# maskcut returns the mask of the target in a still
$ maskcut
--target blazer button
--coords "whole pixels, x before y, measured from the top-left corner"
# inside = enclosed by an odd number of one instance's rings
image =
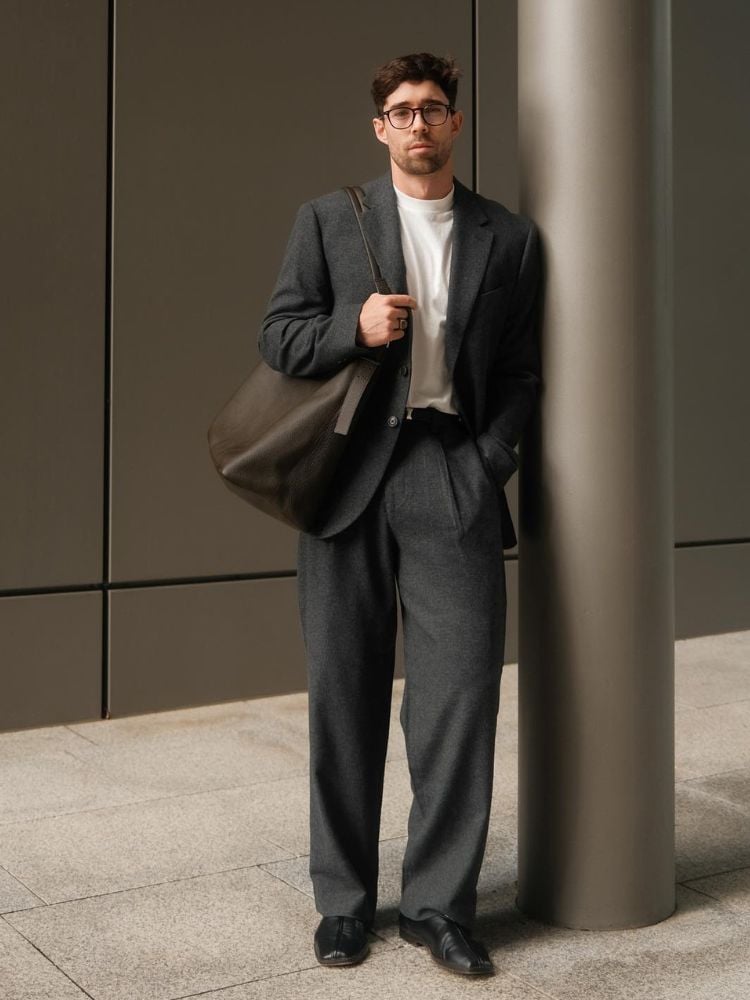
[[[399,418],[394,415],[389,416],[387,423],[390,427],[394,427],[398,426],[399,422]]]
[[[404,376],[408,375],[409,370],[407,365],[402,365],[400,369],[400,373]]]

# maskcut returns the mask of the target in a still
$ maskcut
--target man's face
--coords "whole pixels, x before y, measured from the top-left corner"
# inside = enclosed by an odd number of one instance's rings
[[[433,173],[445,165],[451,154],[453,143],[462,128],[463,114],[456,110],[442,125],[432,126],[425,123],[421,114],[416,114],[410,127],[401,129],[393,127],[387,119],[374,118],[373,123],[377,138],[389,147],[390,156],[402,171],[409,174],[422,175]],[[404,81],[385,101],[384,112],[400,106],[419,108],[431,103],[449,104],[448,99],[440,86],[434,82],[426,80],[421,82]]]

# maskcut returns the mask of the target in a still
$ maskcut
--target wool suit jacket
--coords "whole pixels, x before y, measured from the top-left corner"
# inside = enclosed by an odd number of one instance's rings
[[[258,335],[259,353],[272,368],[296,377],[319,377],[334,372],[355,358],[368,357],[381,364],[356,422],[318,522],[310,533],[324,539],[345,530],[365,508],[383,478],[404,418],[410,380],[411,315],[403,338],[373,349],[356,342],[359,310],[375,288],[354,212],[346,193],[340,189],[303,203],[297,213],[277,281]],[[503,548],[511,548],[518,542],[503,488],[519,465],[515,448],[535,403],[541,381],[537,326],[540,283],[540,245],[538,229],[532,220],[470,190],[454,177],[453,241],[445,333],[445,362],[453,383],[457,409],[474,439],[501,500]],[[362,225],[391,292],[408,294],[396,196],[390,171],[363,184],[365,206]]]

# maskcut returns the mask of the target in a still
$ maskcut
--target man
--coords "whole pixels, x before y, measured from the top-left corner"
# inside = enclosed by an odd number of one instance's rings
[[[397,58],[378,69],[372,87],[375,137],[389,149],[390,171],[365,185],[363,227],[393,295],[376,294],[352,206],[341,189],[302,204],[258,340],[261,354],[273,368],[299,377],[325,375],[362,356],[381,362],[316,530],[298,535],[298,592],[309,679],[310,769],[310,871],[320,923],[314,934],[315,957],[324,965],[354,964],[367,956],[377,897],[379,829],[395,655],[397,588],[404,630],[405,684],[401,710],[413,795],[403,867],[399,923],[403,939],[427,946],[435,961],[460,974],[492,974],[495,970],[484,946],[470,935],[476,912],[476,886],[485,850],[492,793],[495,738],[504,650],[506,601],[503,550],[517,543],[503,487],[518,465],[514,448],[534,405],[540,381],[535,322],[539,268],[539,233],[532,221],[470,191],[453,175],[452,150],[464,120],[455,103],[460,72],[453,61],[422,53]]]

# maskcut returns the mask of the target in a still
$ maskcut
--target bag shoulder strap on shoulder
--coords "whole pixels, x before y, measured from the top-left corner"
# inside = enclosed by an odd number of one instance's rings
[[[376,289],[381,294],[390,294],[390,288],[382,275],[380,268],[367,239],[362,223],[362,219],[364,200],[364,193],[362,188],[358,186],[346,186],[344,189],[350,200],[357,220]]]

